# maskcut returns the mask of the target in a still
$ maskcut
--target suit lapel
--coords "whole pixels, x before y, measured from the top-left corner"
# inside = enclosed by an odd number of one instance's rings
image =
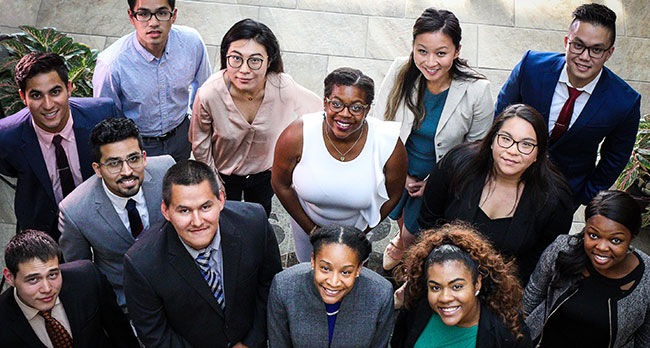
[[[24,153],[24,156],[30,165],[34,173],[44,188],[52,202],[55,202],[55,197],[53,192],[52,185],[38,139],[34,130],[30,119],[27,119],[24,124],[22,137],[23,143],[21,148]]]
[[[82,325],[87,324],[80,321],[82,318],[88,317],[84,314],[87,309],[82,306],[78,298],[79,294],[77,289],[74,289],[74,284],[64,281],[60,292],[59,297],[62,303],[71,328],[71,332],[73,339],[81,334]],[[62,277],[65,277],[64,273]]]
[[[4,307],[5,314],[0,316],[10,320],[2,325],[6,325],[26,344],[25,347],[41,348],[45,347],[36,335],[16,302],[13,293],[14,289],[10,287],[2,296],[6,296],[6,305]]]
[[[70,106],[71,112],[74,122],[73,127],[79,160],[81,174],[84,181],[95,174],[90,165],[93,162],[90,156],[90,151],[86,150],[91,146],[89,142],[91,125],[86,124],[85,117],[75,117],[75,115],[81,114],[83,110],[81,110],[71,103]]]
[[[191,288],[198,292],[201,297],[221,316],[224,317],[224,312],[218,304],[207,283],[203,277],[198,267],[181,242],[177,234],[172,225],[168,223],[165,227],[168,248],[169,264],[173,267],[183,280],[185,280]]]
[[[550,109],[554,92],[565,60],[562,58],[554,62],[550,65],[548,70],[544,71],[541,77],[542,81],[541,82],[542,85],[539,91],[534,91],[532,95],[536,95],[539,93],[541,103],[532,105],[542,114],[545,120],[546,124],[548,124]]]
[[[153,192],[154,188],[153,181],[152,177],[146,167],[145,169],[144,178],[141,188],[144,195],[149,217],[149,229],[162,225],[162,215],[160,209],[161,201],[155,201],[159,198],[159,193]]]
[[[460,80],[452,79],[448,94],[443,108],[437,128],[436,133],[436,137],[444,127],[451,117],[454,111],[462,99],[468,88],[468,84]]]
[[[224,276],[223,274],[225,292],[226,308],[226,314],[229,318],[233,310],[237,310],[236,308],[232,308],[234,299],[236,296],[236,287],[237,281],[240,276],[239,271],[239,267],[241,255],[241,241],[239,237],[238,232],[233,224],[222,215],[219,222],[221,237],[221,247],[223,258],[223,266]]]
[[[136,242],[129,230],[127,230],[103,188],[102,180],[98,178],[97,183],[93,189],[93,194],[95,198],[95,208],[99,216],[103,218],[107,225],[113,232],[131,245]]]

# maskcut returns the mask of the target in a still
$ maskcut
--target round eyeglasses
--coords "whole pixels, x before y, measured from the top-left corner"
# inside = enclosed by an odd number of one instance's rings
[[[236,55],[226,55],[228,65],[233,68],[239,68],[243,65],[244,59],[243,57]],[[249,57],[246,61],[248,67],[252,70],[258,70],[263,66],[264,59],[259,57]]]
[[[342,112],[344,108],[348,107],[347,108],[350,114],[357,116],[361,115],[369,106],[368,104],[363,104],[359,102],[352,103],[350,104],[346,104],[341,101],[337,99],[332,99],[326,98],[328,108],[333,112]]]
[[[123,163],[126,163],[130,168],[134,169],[139,168],[143,165],[143,160],[144,156],[141,152],[140,154],[135,154],[128,157],[124,160],[120,160],[116,159],[105,162],[100,164],[100,166],[104,166],[111,174],[116,174],[120,172],[123,167]]]
[[[511,147],[515,144],[517,145],[517,150],[522,154],[527,155],[531,154],[538,145],[526,140],[516,141],[511,137],[509,135],[500,133],[501,134],[497,134],[497,144],[501,147],[507,149]]]

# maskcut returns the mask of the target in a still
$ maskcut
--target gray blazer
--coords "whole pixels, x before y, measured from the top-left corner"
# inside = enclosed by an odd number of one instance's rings
[[[102,179],[95,175],[84,182],[59,203],[59,230],[61,234],[59,242],[62,249],[65,261],[73,261],[83,259],[93,260],[98,269],[105,275],[111,284],[117,296],[117,301],[120,306],[125,306],[125,300],[123,290],[123,257],[126,252],[135,242],[131,232],[124,226],[102,186]],[[147,206],[150,229],[159,229],[165,222],[160,209],[162,198],[162,179],[168,168],[173,165],[174,161],[171,156],[148,157],[142,188]]]
[[[314,282],[314,275],[309,263],[302,263],[289,268],[277,274],[273,281],[269,295],[267,317],[270,348],[304,347],[315,348],[327,348],[329,343],[328,324],[325,305],[316,289]],[[394,323],[393,310],[394,306],[392,286],[388,281],[371,270],[363,268],[352,289],[342,300],[334,327],[331,348],[364,348],[387,347]]]

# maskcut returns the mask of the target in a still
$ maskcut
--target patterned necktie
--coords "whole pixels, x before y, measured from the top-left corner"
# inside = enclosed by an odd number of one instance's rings
[[[39,314],[44,318],[46,330],[49,337],[52,343],[55,348],[73,348],[73,339],[63,325],[59,321],[52,317],[50,311],[39,311]]]
[[[219,272],[214,268],[209,265],[210,258],[213,251],[213,249],[206,249],[197,256],[196,261],[200,268],[202,274],[204,278],[208,284],[213,294],[221,308],[225,311],[225,299],[220,277]]]
[[[137,238],[142,231],[143,227],[142,221],[139,213],[136,207],[136,202],[132,198],[127,201],[126,207],[128,215],[128,219],[133,237],[137,239]]]
[[[58,171],[63,197],[65,198],[68,194],[74,190],[75,186],[74,181],[69,164],[65,151],[61,143],[63,139],[61,135],[54,135],[52,142],[55,148],[55,154],[57,170]]]
[[[573,112],[575,102],[578,96],[583,92],[571,87],[568,87],[569,97],[566,101],[561,110],[558,117],[550,136],[550,143],[554,143],[556,141],[566,132],[569,127]]]

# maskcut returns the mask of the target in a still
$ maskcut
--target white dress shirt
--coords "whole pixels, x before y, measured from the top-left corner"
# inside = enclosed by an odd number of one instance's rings
[[[141,187],[135,195],[130,197],[121,197],[116,195],[110,191],[102,179],[102,185],[104,190],[112,204],[120,219],[128,231],[131,231],[128,216],[128,212],[126,208],[126,205],[129,199],[133,199],[136,203],[136,207],[139,213],[143,226],[143,231],[146,231],[149,227],[149,217],[145,199]]]

